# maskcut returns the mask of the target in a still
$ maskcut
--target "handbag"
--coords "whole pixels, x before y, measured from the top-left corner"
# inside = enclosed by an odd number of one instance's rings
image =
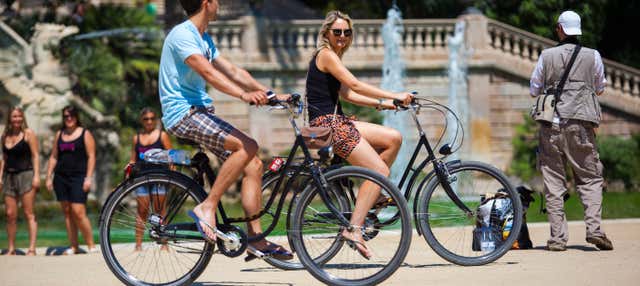
[[[303,126],[300,130],[301,135],[306,146],[311,149],[320,149],[332,145],[332,139],[333,127],[325,127],[319,126],[315,127],[307,126]],[[308,107],[307,98],[305,95],[305,108],[307,108],[304,114],[304,124],[307,125],[306,115],[307,117]],[[336,102],[336,105],[332,119],[332,124],[335,120],[336,116],[339,102]]]
[[[536,121],[543,123],[545,122],[552,123],[555,114],[559,115],[555,105],[560,101],[560,99],[566,80],[579,51],[582,47],[580,45],[576,45],[567,67],[557,87],[546,89],[543,94],[538,96],[532,108],[530,116]]]

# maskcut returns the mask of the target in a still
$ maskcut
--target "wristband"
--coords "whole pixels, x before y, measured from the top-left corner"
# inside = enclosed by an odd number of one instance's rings
[[[380,111],[381,109],[382,111],[382,107],[383,99],[378,99],[378,105],[376,106],[376,110]]]

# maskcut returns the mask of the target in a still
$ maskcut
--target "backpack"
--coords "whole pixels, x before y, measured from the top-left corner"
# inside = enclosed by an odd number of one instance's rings
[[[476,226],[473,231],[472,242],[472,251],[481,251],[483,247],[490,249],[499,247],[503,241],[509,234],[513,217],[511,205],[511,201],[506,197],[506,193],[499,191],[491,197],[481,196],[481,203],[478,209],[478,213],[476,222]],[[528,249],[532,248],[532,244],[526,222],[526,211],[530,204],[535,199],[530,195],[534,192],[529,188],[525,186],[516,187],[523,205],[523,223],[517,239],[513,244],[512,249]]]

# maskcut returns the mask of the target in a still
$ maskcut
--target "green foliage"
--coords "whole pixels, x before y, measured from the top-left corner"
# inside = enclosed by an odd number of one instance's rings
[[[549,38],[556,39],[555,30],[557,19],[561,12],[567,10],[572,10],[579,14],[583,20],[582,25],[583,34],[580,39],[586,46],[596,47],[602,37],[602,32],[604,28],[604,21],[601,21],[602,17],[602,11],[606,5],[606,1],[602,0],[573,1],[551,0],[496,1],[479,0],[475,1],[475,5],[479,8],[489,17],[506,23],[514,26],[523,28],[536,34]]]
[[[600,137],[597,141],[600,159],[604,166],[604,176],[607,182],[611,183],[618,180],[623,182],[626,190],[634,189],[636,190],[640,189],[640,159],[640,134],[628,139],[617,137]]]
[[[118,106],[121,100],[121,96],[125,93],[126,85],[122,80],[124,75],[124,71],[122,62],[110,52],[109,48],[105,45],[100,44],[92,45],[87,45],[83,43],[73,42],[70,46],[67,61],[71,73],[75,75],[77,79],[75,91],[83,97],[90,100],[92,106],[101,112],[112,112],[114,106]]]
[[[518,177],[525,181],[529,181],[537,175],[536,164],[537,157],[536,150],[538,145],[537,134],[538,127],[536,122],[531,119],[527,114],[523,114],[524,123],[515,127],[515,134],[512,139],[513,153],[513,158],[508,170],[509,175],[513,175]]]
[[[157,77],[162,46],[163,33],[154,16],[141,9],[112,5],[102,5],[98,7],[89,6],[79,27],[80,34],[89,38],[81,39],[70,37],[62,42],[60,55],[63,61],[68,65],[74,81],[74,92],[80,96],[94,108],[104,114],[117,116],[124,127],[117,130],[120,136],[120,147],[111,159],[115,162],[111,173],[116,183],[122,179],[122,168],[129,160],[132,137],[138,124],[138,113],[144,107],[149,106],[160,112],[157,91]],[[90,37],[92,32],[106,32],[110,35]],[[72,19],[66,19],[67,23]]]
[[[348,102],[342,101],[341,104],[343,107],[343,112],[347,115],[353,115],[357,117],[361,121],[369,122],[378,124],[382,124],[383,119],[383,115],[379,112],[373,108],[369,107],[358,106]]]
[[[106,36],[79,40],[67,39],[64,43],[63,59],[69,64],[72,74],[77,78],[75,91],[102,112],[117,115],[125,126],[135,126],[137,122],[137,116],[140,109],[145,106],[160,107],[157,98],[157,76],[162,45],[162,31],[156,23],[155,18],[143,9],[139,9],[113,5],[102,5],[98,7],[91,6],[87,8],[84,18],[79,27],[81,35],[98,31],[111,31],[110,35]]]

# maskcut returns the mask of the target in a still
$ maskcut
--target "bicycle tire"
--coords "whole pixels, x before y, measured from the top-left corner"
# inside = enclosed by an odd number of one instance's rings
[[[148,173],[131,179],[112,194],[104,205],[100,221],[100,242],[102,254],[108,267],[120,281],[128,285],[183,285],[192,283],[206,268],[213,254],[214,245],[201,241],[187,240],[181,241],[175,240],[166,240],[164,244],[156,242],[160,246],[160,250],[153,248],[153,242],[148,243],[147,250],[141,250],[137,257],[143,260],[135,261],[130,268],[131,263],[125,263],[125,258],[130,257],[133,249],[130,243],[116,244],[117,240],[131,239],[130,230],[132,223],[119,219],[134,216],[137,220],[140,214],[128,209],[133,204],[132,200],[137,200],[136,190],[142,187],[164,186],[165,196],[161,209],[168,202],[175,206],[165,208],[167,214],[175,209],[180,212],[172,220],[164,223],[168,224],[181,222],[188,223],[194,222],[186,216],[186,209],[204,200],[207,195],[199,185],[183,174],[171,171],[161,171]],[[154,264],[149,259],[156,259],[156,267],[164,267],[164,274],[167,278],[169,266],[162,263],[169,264],[176,274],[174,278],[169,278],[165,280],[149,277],[148,270],[144,277],[134,269],[137,266],[142,267]],[[195,260],[193,266],[186,265],[183,271],[174,271],[182,266],[179,262],[178,255]],[[186,196],[186,200],[177,206],[179,196]],[[140,226],[134,222],[134,232]],[[155,268],[156,273],[160,273],[159,268]],[[166,251],[161,249],[166,245]],[[149,250],[153,254],[148,256]],[[118,225],[122,228],[118,230]]]
[[[300,194],[296,198],[292,218],[291,228],[289,232],[300,261],[313,276],[322,282],[331,285],[373,285],[381,283],[392,275],[400,266],[407,254],[410,247],[412,233],[411,229],[410,216],[405,199],[396,187],[385,177],[373,171],[360,167],[348,166],[327,172],[324,176],[328,186],[345,183],[351,187],[357,184],[350,181],[365,180],[370,181],[380,186],[382,193],[391,197],[396,204],[393,209],[389,225],[379,225],[373,224],[372,228],[376,230],[373,236],[366,240],[370,248],[373,243],[383,243],[388,238],[398,243],[389,260],[383,264],[374,264],[378,257],[389,251],[371,247],[379,251],[373,255],[374,262],[367,261],[361,264],[363,258],[353,250],[345,247],[345,240],[336,239],[331,246],[340,246],[339,253],[332,253],[330,258],[319,259],[308,252],[310,248],[313,252],[319,248],[322,254],[325,249],[316,247],[310,242],[306,243],[306,239],[313,240],[332,239],[331,233],[340,233],[343,229],[333,220],[333,227],[325,231],[318,232],[318,228],[312,225],[312,221],[331,215],[326,212],[319,212],[318,202],[315,207],[309,207],[317,193],[317,187],[312,183]],[[351,272],[344,276],[336,274],[346,268],[356,271],[366,272],[366,276],[354,278]],[[343,201],[349,201],[349,194],[331,186],[328,190],[341,197]],[[305,225],[311,227],[309,235],[302,235],[302,229]],[[360,262],[341,262],[355,256]],[[305,214],[306,209],[316,213],[315,217]],[[386,233],[378,233],[384,228],[395,228]],[[333,219],[327,219],[326,223],[329,227]],[[369,265],[373,265],[374,270],[367,269]],[[351,204],[347,210],[347,213],[351,211]],[[345,212],[344,207],[340,207],[340,211]],[[397,232],[399,228],[400,234],[398,238]],[[369,234],[365,230],[363,234]],[[325,204],[320,200],[321,205]],[[336,234],[336,238],[341,237]]]
[[[470,207],[478,203],[478,207],[469,208],[473,211],[472,217],[466,214],[456,206],[445,193],[437,176],[432,177],[418,198],[416,214],[417,224],[427,243],[439,256],[450,262],[464,266],[475,266],[484,265],[495,261],[508,252],[517,238],[523,221],[523,214],[522,205],[518,194],[507,178],[502,172],[490,165],[480,162],[469,161],[449,166],[449,175],[456,180],[451,184],[459,198]],[[506,239],[491,251],[473,250],[473,232],[479,221],[478,209],[481,195],[485,195],[484,191],[495,192],[499,190],[507,194],[513,213],[513,221],[512,228]],[[476,187],[476,181],[488,187],[485,191]],[[470,175],[462,172],[473,171],[479,173]]]

